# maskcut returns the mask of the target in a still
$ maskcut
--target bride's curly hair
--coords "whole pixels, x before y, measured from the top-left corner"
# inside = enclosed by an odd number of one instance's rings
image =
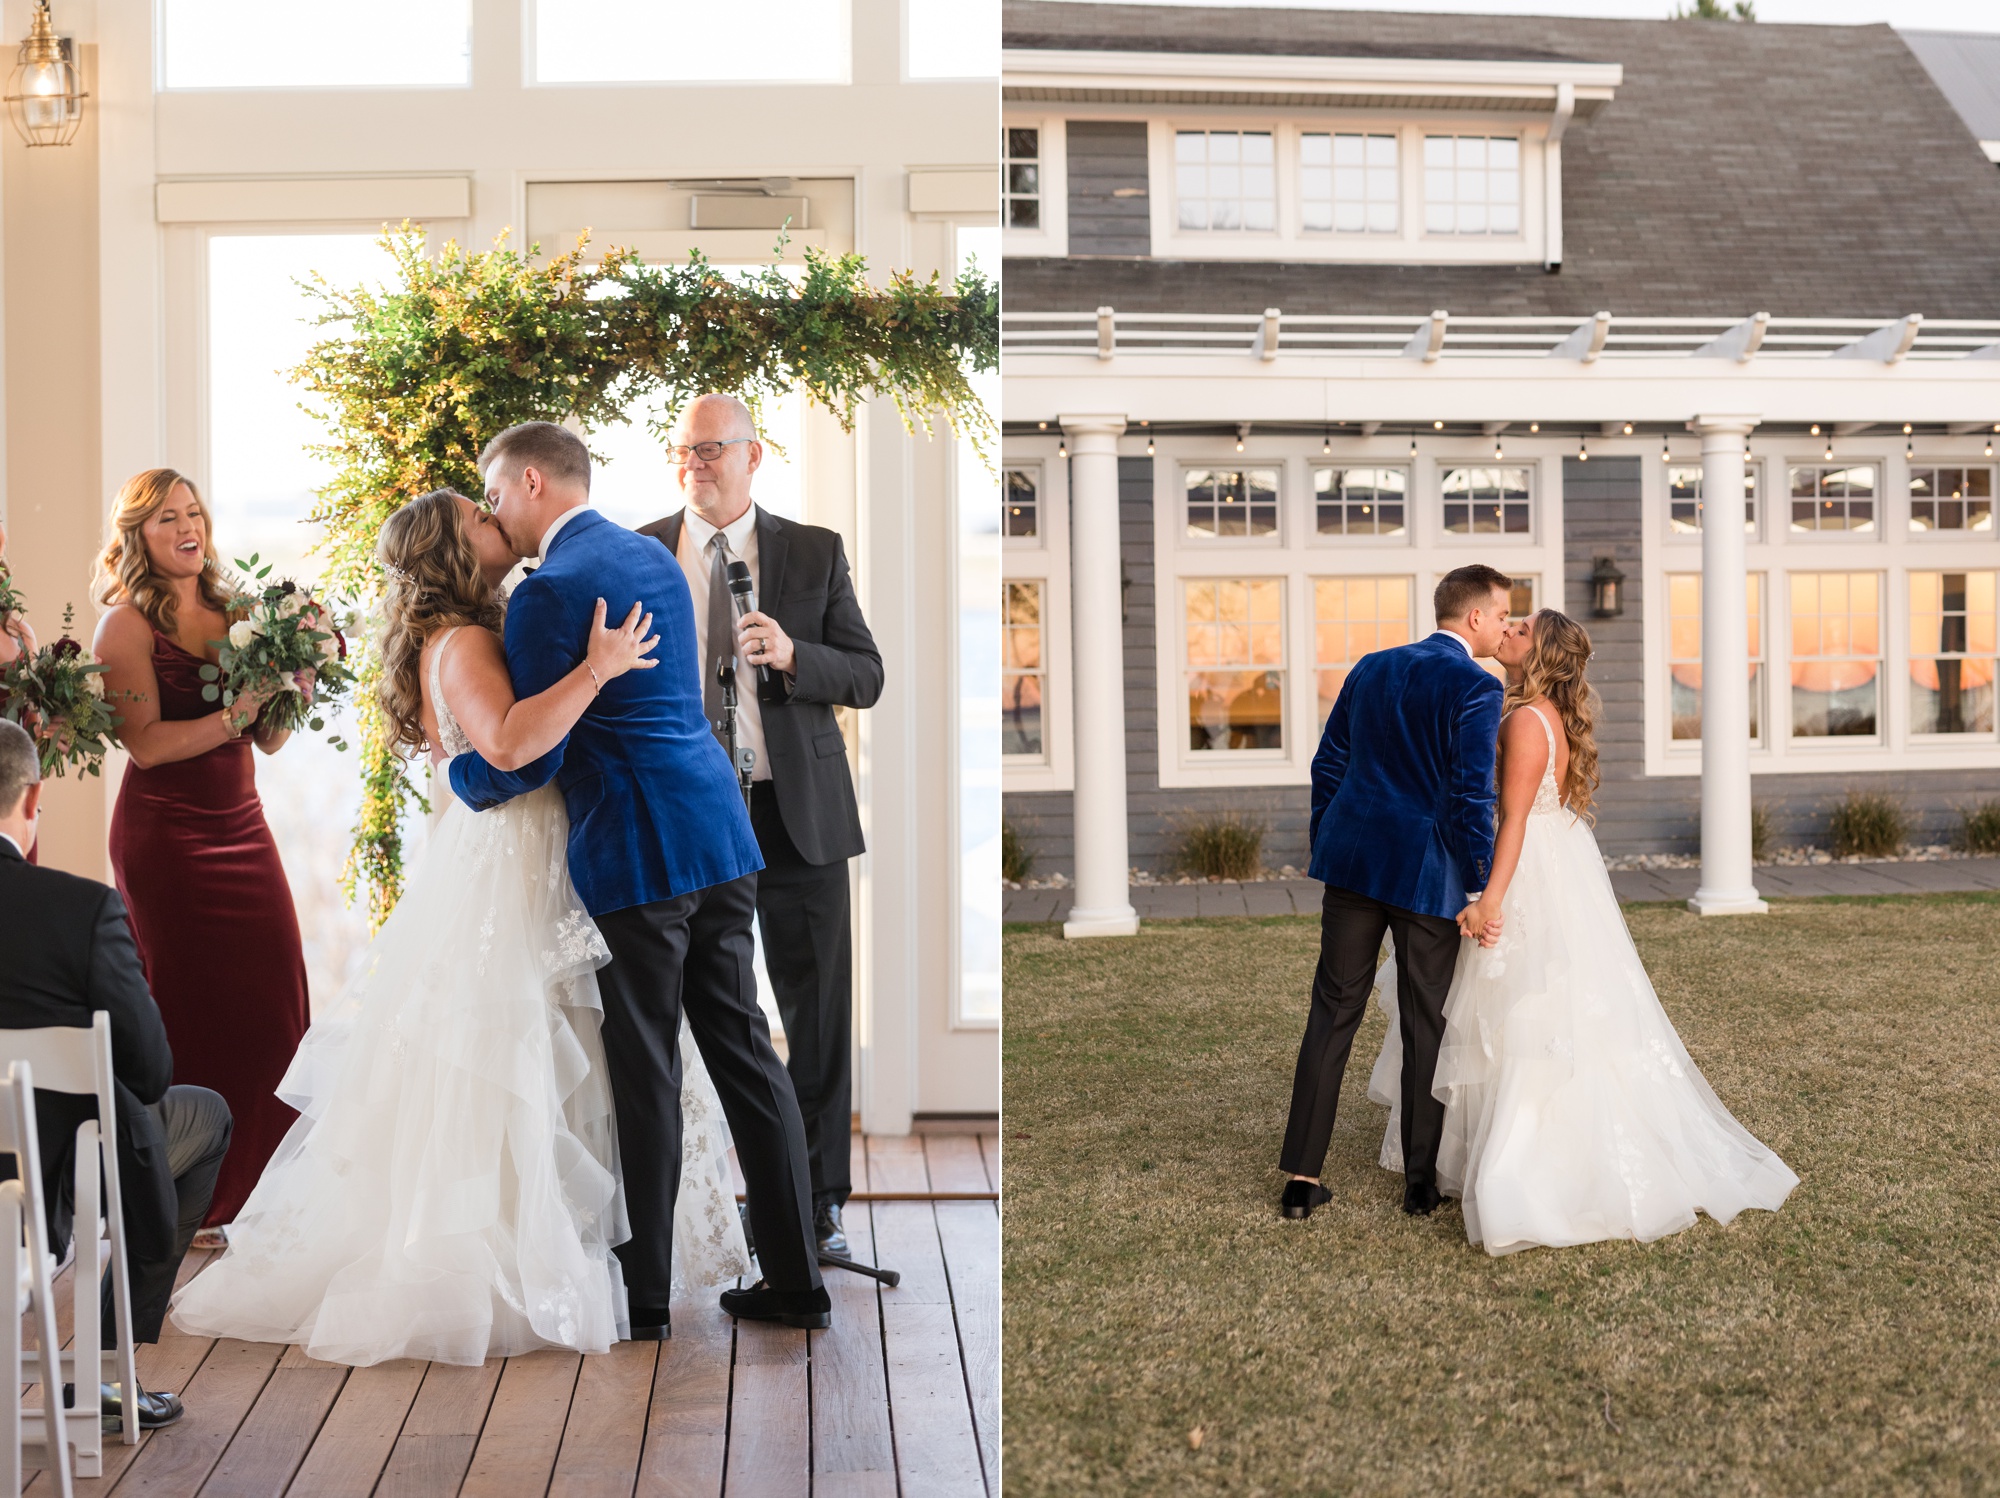
[[[1594,822],[1591,805],[1600,782],[1595,728],[1601,701],[1586,675],[1593,648],[1585,627],[1557,610],[1543,608],[1529,619],[1530,646],[1522,668],[1522,680],[1507,691],[1506,706],[1509,710],[1545,697],[1557,710],[1563,724],[1570,754],[1563,794],[1572,813]]]
[[[505,618],[505,592],[486,585],[457,503],[464,497],[451,488],[429,491],[391,514],[379,532],[376,553],[387,577],[380,637],[382,674],[376,690],[377,701],[390,725],[392,746],[419,755],[431,747],[422,717],[421,662],[424,645],[442,630],[465,624],[501,632]]]

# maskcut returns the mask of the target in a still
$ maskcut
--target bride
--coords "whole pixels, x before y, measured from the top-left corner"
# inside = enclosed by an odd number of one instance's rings
[[[173,1320],[189,1334],[299,1344],[314,1358],[359,1366],[404,1357],[466,1365],[546,1347],[602,1352],[628,1331],[625,1291],[613,1247],[628,1238],[595,972],[610,954],[569,880],[565,802],[552,784],[479,817],[452,801],[432,829],[428,851],[368,952],[364,969],[306,1035],[278,1091],[300,1114],[230,1229],[228,1251],[174,1296]],[[607,629],[600,599],[586,662],[543,694],[515,701],[500,641],[506,600],[499,584],[516,560],[493,518],[464,496],[442,489],[409,503],[384,523],[377,552],[389,576],[379,699],[399,746],[440,760],[471,748],[502,767],[529,762],[565,738],[604,680],[651,667],[650,616]],[[725,1163],[727,1141],[713,1085],[684,1029],[684,1148],[673,1260],[688,1284],[712,1284],[744,1273],[749,1265]]]
[[[1595,694],[1585,678],[1592,645],[1581,624],[1545,609],[1511,625],[1496,654],[1509,678],[1499,749],[1500,819],[1489,886],[1460,919],[1469,936],[1503,917],[1497,945],[1462,947],[1449,998],[1433,1094],[1447,1105],[1437,1176],[1442,1193],[1461,1200],[1468,1239],[1496,1256],[1533,1246],[1566,1246],[1617,1238],[1651,1241],[1691,1226],[1699,1210],[1726,1224],[1745,1208],[1777,1210],[1797,1183],[1797,1175],[1735,1120],[1704,1081],[1659,1003],[1620,912],[1587,818],[1596,783]],[[1391,1027],[1370,1082],[1369,1097],[1393,1107],[1380,1163],[1401,1172],[1399,1081],[1402,1052],[1391,962],[1377,974]]]

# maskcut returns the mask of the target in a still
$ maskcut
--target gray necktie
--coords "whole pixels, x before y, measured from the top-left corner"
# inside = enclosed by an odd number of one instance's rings
[[[725,535],[718,531],[709,542],[710,561],[708,587],[706,644],[703,686],[704,711],[719,741],[727,745],[720,725],[724,716],[723,699],[717,670],[721,664],[734,662],[734,613],[726,575],[728,544]]]

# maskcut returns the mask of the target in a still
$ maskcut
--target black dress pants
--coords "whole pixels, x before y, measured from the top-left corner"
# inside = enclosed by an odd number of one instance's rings
[[[767,866],[758,879],[757,908],[766,965],[788,1042],[787,1068],[796,1090],[807,1139],[814,1206],[845,1204],[850,1194],[851,1070],[851,936],[848,867],[845,859],[826,865],[809,864],[799,853],[784,826],[773,783],[754,783],[750,815]]]
[[[173,1085],[151,1109],[166,1141],[168,1167],[173,1179],[178,1213],[170,1256],[152,1258],[133,1252],[128,1260],[134,1343],[158,1342],[180,1266],[208,1212],[233,1129],[231,1112],[220,1094],[196,1085]],[[101,1284],[101,1346],[115,1348],[117,1330],[109,1266]]]
[[[756,993],[751,929],[758,879],[750,876],[596,918],[613,958],[597,975],[604,1007],[603,1040],[618,1126],[620,1158],[633,1237],[617,1249],[633,1307],[665,1308],[670,1300],[674,1206],[680,1183],[682,1144],[679,1027],[683,1009],[719,1096],[746,1182],[750,1219],[763,1275],[774,1290],[801,1291],[819,1287],[804,1132],[792,1083],[776,1054]]]
[[[1323,897],[1321,949],[1312,989],[1310,1012],[1297,1063],[1292,1104],[1279,1168],[1290,1174],[1318,1177],[1324,1166],[1349,1053],[1372,991],[1384,932],[1394,933],[1398,1000],[1404,1051],[1401,1078],[1401,1119],[1406,1181],[1434,1186],[1445,1105],[1431,1095],[1444,1026],[1443,1011],[1463,939],[1454,921],[1400,910],[1351,891],[1328,886]]]

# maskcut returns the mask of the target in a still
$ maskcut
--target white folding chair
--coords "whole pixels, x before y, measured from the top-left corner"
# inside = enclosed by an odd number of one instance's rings
[[[111,1355],[120,1391],[123,1443],[138,1444],[141,1432],[132,1390],[138,1388],[125,1229],[122,1213],[109,1013],[96,1011],[91,1028],[0,1029],[0,1064],[22,1060],[32,1066],[35,1086],[42,1090],[95,1096],[98,1116],[78,1126],[74,1178],[74,1326],[71,1348],[61,1356],[76,1392],[66,1420],[78,1476],[95,1477],[102,1473],[103,1432],[98,1388],[105,1382],[104,1359]],[[117,1336],[115,1355],[101,1352],[100,1286],[107,1238]]]
[[[53,1256],[48,1252],[46,1202],[41,1178],[31,1066],[16,1061],[0,1086],[0,1152],[15,1156],[17,1176],[0,1184],[0,1285],[15,1286],[16,1313],[0,1320],[1,1366],[18,1367],[20,1376],[5,1383],[4,1407],[0,1407],[0,1473],[7,1498],[18,1498],[24,1465],[39,1465],[52,1472],[59,1498],[72,1498],[70,1448],[59,1426],[52,1441],[44,1413],[62,1406],[62,1360],[56,1330]],[[23,1411],[21,1382],[41,1383],[45,1411]],[[22,1349],[22,1317],[35,1316],[37,1348],[31,1354]]]

